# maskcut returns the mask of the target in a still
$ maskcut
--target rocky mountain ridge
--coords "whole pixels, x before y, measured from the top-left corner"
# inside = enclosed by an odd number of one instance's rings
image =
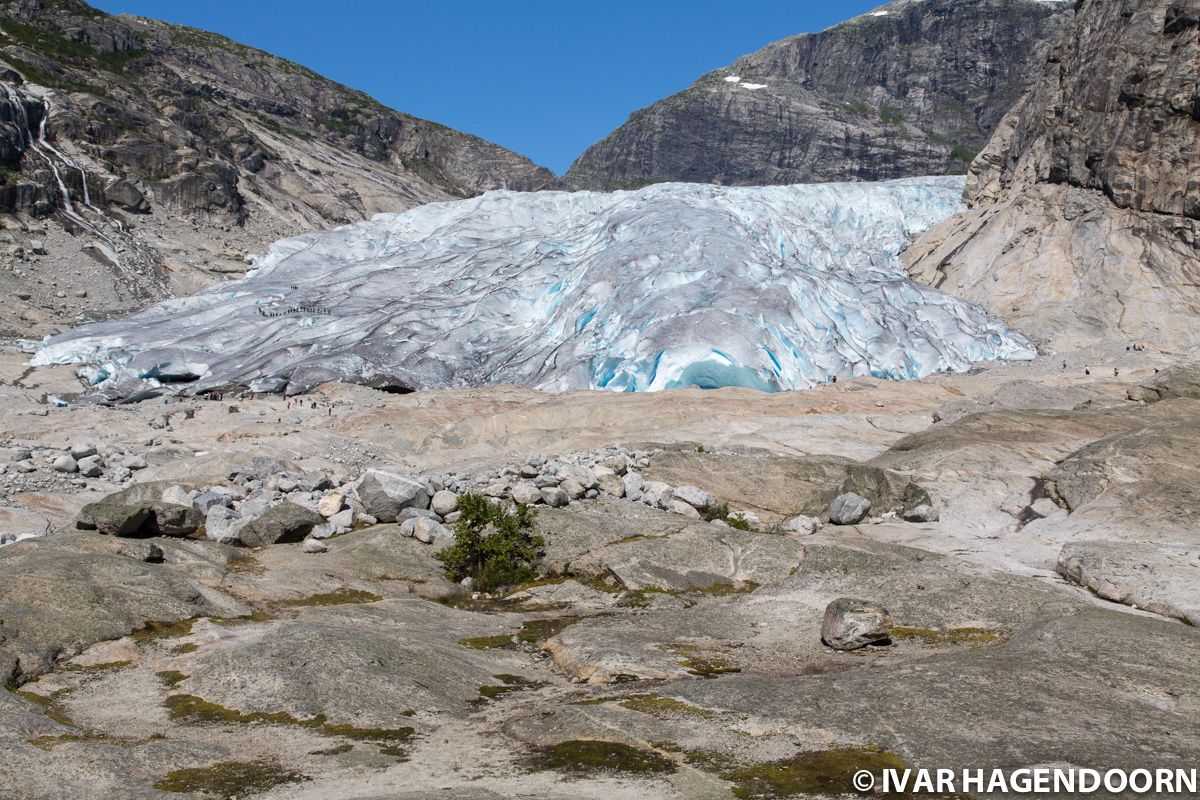
[[[244,257],[283,236],[355,221],[382,211],[400,211],[422,203],[471,196],[493,188],[532,190],[554,184],[555,176],[526,159],[481,139],[386,108],[366,95],[334,83],[301,66],[210,33],[148,19],[107,15],[77,0],[20,0],[0,6],[0,202],[9,269],[0,270],[0,291],[19,300],[4,335],[35,333],[78,314],[103,315],[197,289],[245,267]]]
[[[564,178],[570,188],[616,189],[672,180],[748,185],[847,180],[882,180],[910,176],[962,173],[1003,117],[1037,77],[1048,50],[1072,15],[1070,3],[1032,0],[899,0],[819,33],[798,35],[776,42],[704,76],[686,90],[632,114],[629,121],[581,155]]]
[[[912,276],[990,308],[1053,350],[1111,337],[1166,348],[1191,348],[1200,342],[1200,90],[1200,3],[1195,0],[1084,0],[1064,40],[1052,52],[1040,81],[1007,117],[971,169],[965,197],[973,207],[930,231],[908,252]]]

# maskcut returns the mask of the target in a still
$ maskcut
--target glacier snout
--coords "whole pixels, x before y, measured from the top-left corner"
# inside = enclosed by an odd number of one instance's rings
[[[103,392],[114,396],[169,382],[188,392],[242,386],[257,391],[303,392],[328,379],[413,388],[512,383],[552,390],[593,389],[651,391],[683,386],[741,386],[770,391],[809,387],[837,376],[871,375],[898,380],[965,368],[982,359],[1031,359],[1035,349],[1026,339],[978,307],[908,280],[897,257],[910,237],[958,210],[962,178],[926,178],[886,182],[745,188],[666,183],[627,193],[492,192],[473,199],[429,205],[329,231],[278,241],[244,278],[154,306],[125,319],[92,324],[49,338],[35,355],[34,364],[79,363]]]

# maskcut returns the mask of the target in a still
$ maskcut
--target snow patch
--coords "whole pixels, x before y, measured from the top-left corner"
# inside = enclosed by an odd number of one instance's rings
[[[494,191],[472,199],[420,206],[407,212],[276,242],[244,278],[159,304],[124,319],[90,324],[46,339],[33,358],[34,365],[76,363],[108,396],[128,396],[151,386],[192,393],[232,386],[295,393],[331,379],[415,388],[511,383],[551,390],[588,389],[651,391],[684,386],[740,386],[770,391],[805,388],[838,377],[916,378],[940,371],[963,371],[979,360],[1033,358],[1034,345],[980,308],[908,279],[898,256],[910,239],[960,209],[964,178],[940,177],[883,182],[754,187],[666,184],[615,193]]]
[[[767,84],[749,83],[742,83],[740,87],[749,90],[758,90],[762,89],[767,88]]]

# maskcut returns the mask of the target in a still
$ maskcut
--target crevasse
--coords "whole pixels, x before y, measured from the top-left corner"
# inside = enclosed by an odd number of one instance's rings
[[[665,183],[626,193],[492,192],[473,199],[429,205],[275,243],[243,279],[214,286],[193,296],[164,302],[124,319],[92,324],[46,339],[33,364],[79,363],[104,394],[119,396],[166,383],[186,392],[236,386],[295,393],[332,379],[418,388],[511,383],[551,390],[586,389],[653,391],[684,386],[739,386],[771,391],[804,388],[842,375],[910,379],[941,371],[960,371],[981,360],[1033,358],[1030,342],[978,307],[907,279],[898,256],[910,238],[959,209],[963,178],[939,177],[884,182],[741,188]]]

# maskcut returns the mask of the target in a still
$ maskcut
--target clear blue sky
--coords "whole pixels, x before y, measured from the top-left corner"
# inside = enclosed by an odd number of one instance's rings
[[[210,30],[302,64],[333,79],[366,92],[393,108],[467,131],[510,148],[561,174],[580,152],[623,122],[631,112],[686,87],[699,75],[782,37],[823,28],[881,5],[880,0],[337,0],[91,0],[94,6],[111,13],[131,13]]]

